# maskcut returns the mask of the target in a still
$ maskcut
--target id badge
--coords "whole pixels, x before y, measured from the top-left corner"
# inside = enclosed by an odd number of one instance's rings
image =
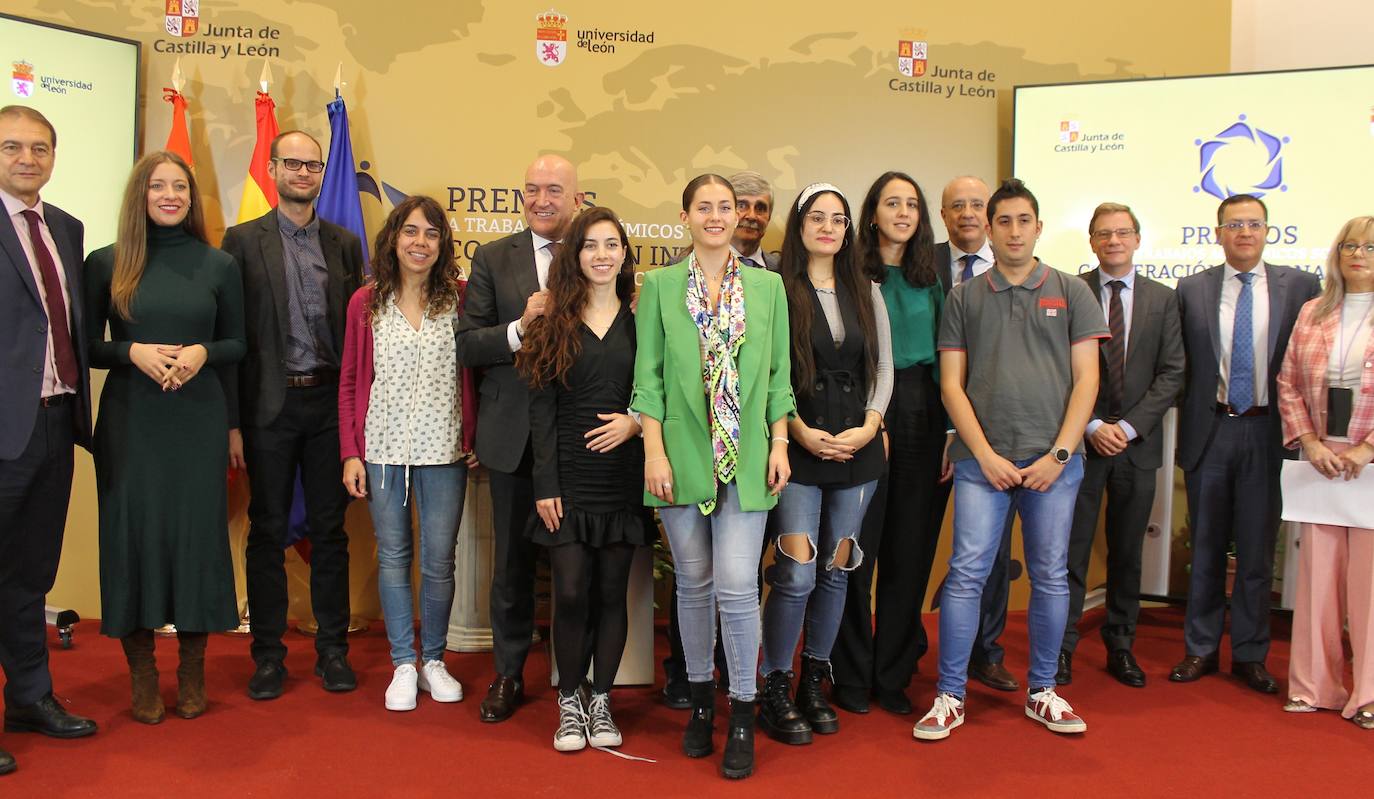
[[[1327,436],[1346,437],[1351,419],[1353,407],[1353,389],[1330,387],[1328,391],[1327,430]]]

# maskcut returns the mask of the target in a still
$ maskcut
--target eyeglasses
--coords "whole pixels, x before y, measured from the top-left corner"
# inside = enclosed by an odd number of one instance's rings
[[[814,211],[806,214],[804,218],[806,222],[814,226],[819,227],[824,225],[828,221],[842,230],[848,227],[851,221],[849,217],[839,214],[828,215],[822,212]]]
[[[323,161],[315,160],[305,161],[300,159],[290,158],[273,158],[272,160],[280,163],[289,171],[293,172],[298,171],[303,167],[310,173],[319,173],[324,170],[325,164]]]
[[[1374,258],[1374,243],[1368,243],[1362,244],[1347,241],[1339,245],[1339,249],[1342,254],[1346,256],[1352,256],[1361,250],[1366,257]]]
[[[1120,228],[1118,229],[1101,229],[1092,233],[1091,237],[1095,240],[1106,242],[1110,240],[1114,237],[1126,239],[1133,235],[1137,235],[1138,231],[1133,228]]]
[[[1263,230],[1267,228],[1267,223],[1260,220],[1238,220],[1222,224],[1219,226],[1226,230],[1234,232],[1239,232],[1243,230],[1258,231]]]

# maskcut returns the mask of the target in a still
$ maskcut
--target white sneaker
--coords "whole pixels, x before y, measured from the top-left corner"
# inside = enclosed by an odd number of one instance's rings
[[[920,719],[913,729],[913,737],[919,740],[941,740],[949,737],[952,730],[962,725],[965,717],[964,701],[948,693],[938,693],[935,699],[931,710]]]
[[[557,751],[564,752],[577,751],[586,748],[586,717],[580,700],[577,693],[565,697],[560,693],[558,697],[559,715],[559,726],[554,737],[554,747]]]
[[[1080,734],[1085,732],[1087,728],[1086,722],[1075,713],[1071,705],[1056,693],[1054,688],[1048,687],[1029,695],[1024,712],[1027,717],[1042,724],[1052,731],[1065,734]]]
[[[588,741],[593,747],[615,747],[622,745],[622,734],[614,722],[610,712],[609,697],[608,693],[592,693],[588,713],[588,725],[590,733]]]
[[[385,706],[387,710],[396,711],[407,711],[415,709],[417,692],[417,672],[413,664],[406,663],[396,667],[394,671],[392,680],[385,693]]]
[[[418,675],[418,688],[429,693],[434,702],[448,703],[459,702],[464,698],[461,684],[449,674],[442,660],[431,660],[424,663]]]

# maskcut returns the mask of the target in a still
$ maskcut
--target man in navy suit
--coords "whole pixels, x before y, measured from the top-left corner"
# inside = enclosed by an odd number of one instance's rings
[[[6,218],[0,222],[0,355],[0,664],[6,676],[4,726],[5,732],[39,732],[58,738],[82,737],[97,731],[94,722],[68,713],[54,700],[46,646],[45,597],[56,577],[71,489],[75,443],[89,449],[91,434],[88,365],[82,307],[83,226],[78,220],[40,199],[39,192],[52,175],[57,133],[42,113],[24,106],[0,107],[0,195]],[[16,769],[15,758],[0,749],[0,775]]]
[[[1173,682],[1190,682],[1217,670],[1226,606],[1224,590],[1228,541],[1235,541],[1237,572],[1231,599],[1231,671],[1255,691],[1276,694],[1279,685],[1264,667],[1270,640],[1269,606],[1280,505],[1279,475],[1283,454],[1276,381],[1300,307],[1321,291],[1317,276],[1262,260],[1268,230],[1267,207],[1255,196],[1240,194],[1224,199],[1218,209],[1217,235],[1226,262],[1180,280],[1177,288],[1187,362],[1187,380],[1180,417],[1177,460],[1185,475],[1192,548],[1192,560],[1185,626],[1186,657],[1169,674]]]

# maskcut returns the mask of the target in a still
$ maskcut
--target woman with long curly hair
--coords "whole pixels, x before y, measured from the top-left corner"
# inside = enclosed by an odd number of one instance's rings
[[[378,544],[379,592],[395,672],[384,697],[387,710],[403,711],[415,708],[418,690],[427,691],[435,702],[460,702],[463,688],[446,670],[443,657],[454,594],[455,542],[463,508],[476,414],[470,376],[458,367],[455,339],[464,286],[455,260],[452,233],[442,208],[431,197],[409,197],[394,208],[375,241],[371,282],[357,290],[349,302],[339,390],[339,424],[344,486],[354,498],[368,498]],[[420,668],[416,667],[412,587],[412,505],[418,505],[420,528]]]
[[[84,270],[91,366],[110,370],[101,396],[94,443],[99,515],[102,633],[121,639],[131,673],[133,718],[154,725],[165,717],[154,653],[154,628],[174,623],[179,641],[177,715],[192,719],[206,710],[204,658],[208,634],[238,625],[227,521],[228,405],[219,369],[233,369],[246,351],[241,277],[234,258],[208,245],[197,182],[185,161],[171,152],[153,152],[141,158],[132,171],[121,204],[115,243],[91,253]]]
[[[613,210],[596,207],[577,216],[549,270],[550,305],[545,314],[532,325],[517,356],[517,367],[530,387],[530,419],[536,513],[531,519],[527,535],[536,543],[549,547],[554,593],[553,643],[559,678],[559,724],[553,740],[557,751],[574,751],[591,746],[618,746],[623,738],[610,713],[609,696],[627,639],[626,591],[636,548],[653,542],[653,525],[646,520],[639,489],[643,465],[642,443],[635,435],[623,444],[601,440],[592,433],[628,406],[633,383],[636,332],[630,306],[635,262],[628,238]],[[595,640],[594,672],[589,703],[584,708],[576,691],[593,655],[584,641]]]

